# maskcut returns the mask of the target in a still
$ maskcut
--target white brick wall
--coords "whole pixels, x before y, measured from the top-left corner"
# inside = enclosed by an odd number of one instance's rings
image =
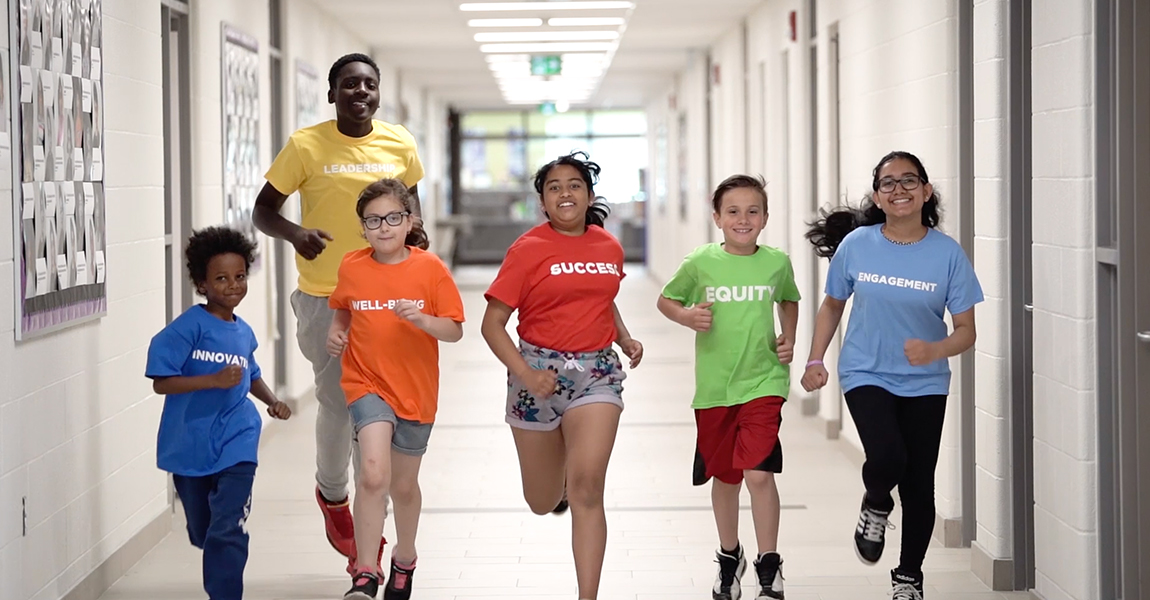
[[[169,507],[167,477],[155,468],[155,434],[162,404],[142,374],[149,340],[165,324],[164,218],[160,6],[155,0],[104,0],[104,55],[107,149],[106,160],[108,267],[108,315],[96,322],[14,345],[12,233],[10,219],[0,219],[0,385],[0,600],[52,600],[60,598]],[[267,4],[204,0],[195,4],[192,18],[194,227],[216,224],[222,218],[219,101],[220,20],[236,23],[260,39],[263,74],[267,75]],[[320,70],[323,81],[330,63],[342,53],[371,50],[308,2],[286,2],[285,7],[285,110],[294,122],[294,59],[302,58]],[[256,275],[241,310],[261,339],[259,359],[268,379],[274,375],[270,262]],[[294,344],[294,321],[289,316],[289,389],[297,394],[311,387],[311,371]],[[261,121],[262,157],[269,165],[276,149],[270,148],[270,119]],[[261,77],[261,108],[268,115],[270,92],[267,77]],[[21,498],[28,498],[28,536],[21,537]],[[7,11],[0,13],[0,46],[7,47]],[[271,259],[270,245],[264,244],[265,258]]]
[[[1008,259],[1007,226],[1010,207],[1005,176],[1007,160],[1006,137],[1007,86],[1006,41],[1008,2],[1004,0],[979,0],[974,7],[974,49],[975,239],[974,264],[987,300],[977,310],[979,334],[975,348],[976,387],[975,391],[976,497],[977,530],[975,544],[990,557],[1008,560],[1012,555],[1011,487],[1008,390],[1009,348],[1008,288],[1006,264]]]
[[[164,321],[162,132],[159,3],[144,0],[107,0],[104,4],[104,55],[107,147],[106,164],[108,271],[108,315],[100,321],[13,345],[11,225],[0,228],[0,296],[0,362],[5,364],[0,399],[0,563],[0,598],[16,600],[59,598],[167,507],[166,479],[154,466],[154,435],[160,407],[142,373],[147,342]],[[28,498],[28,535],[21,537],[21,498]]]
[[[1034,466],[1037,592],[1046,599],[1092,600],[1098,598],[1097,546],[1096,379],[1093,249],[1094,52],[1093,2],[1089,0],[1035,0],[1033,7],[1033,93],[1034,251]]]

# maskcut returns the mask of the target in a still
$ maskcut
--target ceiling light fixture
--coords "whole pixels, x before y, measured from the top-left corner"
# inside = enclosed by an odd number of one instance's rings
[[[476,42],[541,42],[564,41],[605,41],[616,40],[619,36],[618,32],[610,31],[542,31],[538,32],[504,32],[478,33],[473,36]]]
[[[633,8],[634,3],[627,1],[598,1],[577,0],[573,1],[523,2],[492,2],[464,3],[459,6],[461,11],[470,12],[525,11],[570,10],[624,10]]]
[[[556,17],[548,19],[547,24],[553,27],[570,27],[593,26],[621,26],[625,24],[625,19],[620,17]]]
[[[610,52],[616,44],[609,42],[561,42],[557,43],[507,43],[481,44],[479,50],[484,53],[554,53],[577,52]]]
[[[539,18],[514,18],[500,19],[495,18],[491,19],[472,19],[468,21],[468,27],[537,27],[543,25],[543,20]]]

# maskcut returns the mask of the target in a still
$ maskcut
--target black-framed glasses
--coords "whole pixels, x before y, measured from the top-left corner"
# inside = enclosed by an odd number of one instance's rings
[[[890,193],[895,190],[896,184],[902,187],[903,190],[910,191],[917,189],[922,182],[920,177],[916,175],[905,175],[899,179],[889,178],[880,179],[878,183],[878,191],[885,193]]]
[[[392,212],[382,217],[373,215],[360,219],[366,229],[373,230],[379,229],[384,221],[390,226],[394,227],[399,226],[410,213],[405,211],[403,212]]]

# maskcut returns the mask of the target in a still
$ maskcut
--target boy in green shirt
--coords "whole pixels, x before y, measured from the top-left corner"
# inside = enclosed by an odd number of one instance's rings
[[[799,294],[789,256],[776,249],[758,245],[757,238],[767,222],[767,199],[763,180],[736,174],[720,184],[712,196],[715,224],[723,231],[724,243],[703,245],[689,254],[663,290],[657,306],[667,318],[696,331],[696,390],[692,405],[696,415],[697,443],[693,483],[701,486],[713,477],[712,501],[721,547],[717,554],[719,569],[713,589],[713,600],[740,600],[740,579],[747,565],[738,537],[739,495],[744,477],[750,494],[759,554],[754,564],[758,581],[756,600],[784,599],[781,559],[777,551],[780,505],[774,474],[782,471],[782,452],[778,437],[782,406],[789,392],[789,370],[797,327]],[[778,303],[783,335],[776,337],[773,309]]]

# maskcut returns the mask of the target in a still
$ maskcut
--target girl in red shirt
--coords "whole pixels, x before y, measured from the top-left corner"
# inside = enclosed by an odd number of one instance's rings
[[[605,202],[592,191],[601,168],[581,152],[558,158],[536,172],[535,183],[547,221],[524,234],[509,249],[496,278],[485,295],[488,304],[482,323],[482,335],[509,372],[506,421],[510,424],[519,457],[525,499],[535,514],[562,513],[571,505],[574,555],[580,599],[596,599],[607,537],[603,498],[605,476],[622,409],[622,383],[626,376],[612,344],[618,344],[635,368],[641,360],[644,347],[630,336],[614,303],[623,275],[624,252],[618,241],[601,227],[608,213]],[[519,310],[518,348],[505,328],[513,311]]]

